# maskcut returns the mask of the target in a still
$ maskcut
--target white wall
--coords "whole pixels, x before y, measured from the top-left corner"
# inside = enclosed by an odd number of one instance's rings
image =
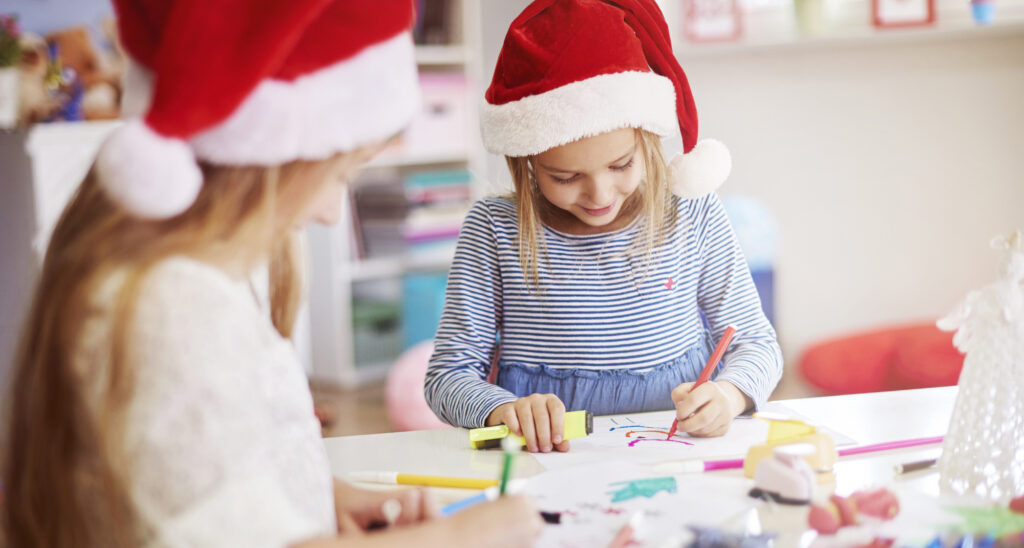
[[[949,310],[966,292],[995,278],[998,255],[987,247],[990,238],[1024,224],[1024,35],[950,41],[777,50],[683,59],[701,114],[701,135],[718,137],[729,145],[736,165],[721,193],[746,193],[765,203],[778,218],[781,240],[777,266],[777,329],[790,366],[804,346],[824,337],[906,321],[930,321]]]
[[[969,290],[989,282],[996,276],[997,254],[987,246],[991,237],[1024,225],[1024,38],[1024,30],[968,34],[925,31],[917,38],[739,49],[711,54],[689,53],[694,46],[675,41],[696,98],[701,121],[700,135],[724,140],[734,156],[733,174],[719,192],[747,194],[764,203],[777,217],[781,239],[776,269],[776,324],[789,368],[807,345],[827,337],[904,322],[930,322],[950,310]],[[490,0],[483,4],[483,63],[486,88],[507,26],[525,2]],[[504,163],[492,157],[486,175],[496,181],[508,181]]]

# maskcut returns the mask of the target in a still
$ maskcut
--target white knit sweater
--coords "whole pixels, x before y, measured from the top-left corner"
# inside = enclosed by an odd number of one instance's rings
[[[219,269],[191,259],[173,257],[157,266],[142,287],[135,318],[129,329],[129,362],[135,370],[136,383],[129,407],[124,449],[130,468],[127,472],[133,503],[154,534],[151,546],[219,546],[277,547],[336,531],[331,475],[304,373],[291,344],[278,334],[247,281],[233,279]],[[107,372],[112,296],[121,281],[113,279],[95,299],[95,313],[87,320],[76,365],[93,387],[92,409],[99,409],[99,388]]]

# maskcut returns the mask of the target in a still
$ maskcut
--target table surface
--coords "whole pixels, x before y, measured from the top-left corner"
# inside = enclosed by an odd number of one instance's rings
[[[854,439],[857,445],[943,435],[947,428],[957,393],[955,387],[948,387],[784,400],[778,402],[814,422],[833,429]],[[333,474],[344,479],[349,472],[369,470],[479,478],[496,478],[501,462],[500,451],[476,451],[469,447],[467,430],[458,428],[327,438],[325,442]],[[863,486],[885,483],[894,478],[894,464],[938,456],[939,447],[932,445],[841,458],[836,467],[837,477],[836,492],[847,493]],[[937,490],[937,475],[933,470],[903,475],[900,480],[920,483],[920,488],[928,492]],[[545,471],[536,459],[526,454],[516,461],[515,477],[528,477]],[[738,475],[743,472],[735,470],[714,473]]]
[[[783,400],[777,402],[815,424],[827,427],[852,438],[859,445],[945,435],[958,392],[956,386],[888,392]],[[501,451],[476,451],[469,447],[467,430],[458,427],[438,430],[327,438],[325,444],[333,473],[343,479],[351,471],[385,471],[493,479],[499,475]],[[936,444],[842,457],[834,468],[835,482],[818,486],[818,496],[827,491],[847,495],[859,489],[888,485],[928,495],[939,495],[938,475],[936,467],[900,475],[895,474],[895,465],[938,457],[942,447]],[[734,516],[720,525],[730,530],[744,529],[748,532],[772,531],[777,546],[807,547],[830,546],[830,537],[819,537],[806,529],[808,506],[759,505],[743,515]],[[515,478],[528,477],[546,471],[531,454],[516,459]],[[472,495],[474,491],[458,489],[434,489],[441,503],[446,504]],[[714,477],[742,478],[743,472],[739,469],[707,472]],[[389,486],[361,484],[371,488],[394,488]]]

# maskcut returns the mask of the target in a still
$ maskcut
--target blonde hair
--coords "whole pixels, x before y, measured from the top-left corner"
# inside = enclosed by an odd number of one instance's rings
[[[328,170],[353,156],[346,154],[321,162],[299,161],[276,167],[203,167],[204,184],[196,201],[185,213],[166,220],[144,220],[133,217],[108,199],[93,170],[86,176],[53,232],[14,362],[5,437],[2,522],[8,546],[90,547],[136,546],[147,537],[131,506],[122,449],[125,414],[133,392],[134,365],[126,360],[133,310],[147,273],[163,259],[176,255],[191,256],[227,270],[246,272],[269,259],[272,321],[282,336],[290,337],[303,290],[293,225],[308,209],[328,181]],[[73,365],[81,327],[100,285],[115,272],[124,278],[112,305],[109,358],[100,408],[92,409],[86,400],[86,385]]]
[[[645,276],[652,260],[654,249],[664,241],[667,229],[676,219],[676,210],[672,207],[671,196],[666,179],[667,169],[658,136],[646,130],[635,129],[636,138],[644,162],[645,176],[636,193],[641,203],[639,215],[643,220],[643,228],[628,251],[631,255],[643,257],[643,272],[641,277]],[[542,230],[543,223],[539,214],[545,201],[536,184],[532,165],[533,157],[506,157],[513,182],[513,193],[507,197],[516,204],[518,227],[517,247],[520,264],[528,286],[532,286],[532,290],[539,290],[538,256],[543,254],[546,262],[547,257]]]

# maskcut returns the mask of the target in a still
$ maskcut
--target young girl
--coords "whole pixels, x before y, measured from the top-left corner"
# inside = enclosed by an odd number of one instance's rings
[[[410,28],[413,10],[407,0],[293,2],[122,0],[116,3],[123,43],[137,65],[127,85],[126,109],[145,116],[127,121],[108,141],[54,230],[14,367],[3,468],[3,534],[7,546],[88,547],[153,546],[380,546],[527,545],[539,530],[540,518],[527,500],[515,497],[476,507],[450,519],[436,519],[436,505],[420,491],[367,492],[332,478],[303,372],[289,340],[301,296],[301,269],[295,258],[296,229],[310,222],[336,222],[344,185],[385,140],[402,129],[418,106]],[[374,522],[399,526],[381,534],[361,534]],[[259,273],[269,273],[269,283],[253,284]]]
[[[729,172],[729,153],[716,141],[697,141],[697,115],[685,75],[672,55],[666,23],[652,0],[540,0],[532,4],[510,25],[481,116],[484,141],[490,152],[506,155],[514,185],[513,196],[477,202],[464,223],[449,279],[445,307],[425,385],[426,397],[436,413],[449,423],[472,428],[503,423],[524,436],[530,451],[568,450],[561,431],[565,410],[585,409],[600,415],[676,408],[680,431],[701,437],[725,434],[733,417],[764,402],[782,374],[781,353],[722,205],[713,191]],[[715,381],[692,389],[713,347],[729,324],[738,329]],[[685,152],[666,166],[659,140],[682,131]],[[495,386],[484,380],[500,342]]]

